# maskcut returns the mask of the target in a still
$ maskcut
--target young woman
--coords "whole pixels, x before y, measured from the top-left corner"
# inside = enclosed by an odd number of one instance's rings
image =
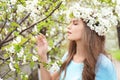
[[[64,61],[62,65],[58,71],[51,75],[50,75],[48,71],[44,69],[42,65],[41,66],[41,70],[42,80],[117,80],[116,75],[116,73],[113,65],[111,61],[108,57],[106,52],[104,48],[105,44],[105,36],[103,35],[98,35],[95,30],[91,30],[89,26],[87,26],[87,23],[82,19],[72,19],[70,23],[67,28],[68,39],[70,42],[69,41],[69,46],[68,53],[66,53],[63,57],[63,61]],[[46,38],[42,35],[39,35],[37,38],[38,50],[38,54],[43,62],[47,62],[47,55],[46,57],[48,43],[47,42]],[[47,78],[49,79],[46,79]]]

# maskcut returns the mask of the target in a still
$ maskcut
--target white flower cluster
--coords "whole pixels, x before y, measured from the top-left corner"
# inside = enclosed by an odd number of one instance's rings
[[[37,61],[38,59],[39,58],[33,55],[32,58],[33,61]]]
[[[27,5],[19,4],[16,3],[19,1],[16,0],[8,0],[7,3],[8,3],[7,6],[11,8],[6,10],[8,11],[6,12],[11,12],[12,10],[13,7],[14,8],[16,4],[17,6],[16,7],[17,11],[16,9],[17,15],[17,21],[20,21],[21,20],[21,16],[26,15],[24,14],[29,14],[30,12],[30,19],[35,22],[39,20],[41,18],[45,17],[45,15],[39,15],[43,12],[42,7],[42,6],[38,4],[39,2],[39,0],[25,0],[25,4]],[[15,14],[13,13],[12,13],[9,18],[11,21],[12,21]],[[12,8],[10,7],[12,6]]]
[[[52,66],[49,71],[51,72],[49,73],[52,73],[59,70],[60,68],[56,62],[52,65]]]
[[[12,56],[10,56],[10,60],[9,67],[11,70],[11,71],[15,71],[16,69],[15,70],[14,65],[15,61],[14,61]]]
[[[80,19],[84,19],[82,20],[86,22],[88,27],[90,27],[90,29],[96,31],[94,32],[98,33],[99,36],[103,36],[104,35],[109,31],[110,27],[113,27],[117,25],[118,23],[117,19],[118,19],[116,15],[114,13],[114,8],[109,6],[106,4],[105,3],[103,4],[99,2],[98,2],[99,4],[98,5],[94,5],[94,7],[84,3],[84,6],[81,1],[81,0],[78,2],[76,2],[72,3],[72,4],[69,8],[66,13],[67,17],[67,19],[70,19],[70,15],[71,15],[75,18]]]
[[[1,77],[0,80],[3,80]]]
[[[117,0],[117,4],[115,8],[115,11],[117,14],[120,21],[120,0]]]
[[[24,52],[23,47],[18,54],[17,52],[17,55],[19,58],[23,56],[24,54]]]

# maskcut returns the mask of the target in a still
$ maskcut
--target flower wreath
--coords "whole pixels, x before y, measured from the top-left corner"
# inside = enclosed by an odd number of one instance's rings
[[[93,2],[94,7],[84,3],[82,5],[82,0],[78,1],[80,2],[73,2],[71,6],[70,4],[69,10],[68,8],[66,15],[68,20],[69,17],[69,20],[71,15],[75,18],[80,18],[78,19],[82,18],[83,20],[84,21],[85,21],[90,28],[90,29],[96,31],[94,32],[98,33],[99,36],[103,36],[104,35],[109,31],[110,27],[116,26],[118,24],[118,20],[117,16],[114,11],[114,7],[112,7],[107,4],[98,2],[94,4]],[[93,1],[95,0],[91,0]]]

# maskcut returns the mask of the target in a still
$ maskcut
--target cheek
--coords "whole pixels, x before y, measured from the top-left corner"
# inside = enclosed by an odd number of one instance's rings
[[[78,29],[74,29],[71,36],[68,37],[68,39],[73,40],[81,40],[82,38],[83,33],[83,29],[77,28]]]
[[[73,37],[74,37],[75,40],[79,40],[82,39],[82,31],[76,31]]]
[[[75,34],[76,40],[80,39],[81,41],[83,34],[84,36],[84,27],[82,26],[77,26],[80,27],[75,30]]]

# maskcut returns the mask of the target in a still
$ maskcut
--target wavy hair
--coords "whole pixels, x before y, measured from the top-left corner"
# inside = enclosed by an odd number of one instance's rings
[[[106,55],[107,55],[107,54],[104,48],[105,40],[105,36],[99,36],[95,31],[90,29],[84,21],[82,20],[84,24],[85,30],[83,34],[83,39],[84,43],[83,47],[86,49],[85,58],[84,63],[83,61],[84,65],[84,66],[82,74],[82,80],[95,80],[95,71],[96,65],[98,58],[99,54],[102,53]],[[76,42],[74,41],[70,41],[68,49],[68,54],[67,58],[62,65],[60,69],[60,75],[65,69],[65,72],[63,80],[64,80],[64,79],[66,75],[66,69],[76,52]]]

